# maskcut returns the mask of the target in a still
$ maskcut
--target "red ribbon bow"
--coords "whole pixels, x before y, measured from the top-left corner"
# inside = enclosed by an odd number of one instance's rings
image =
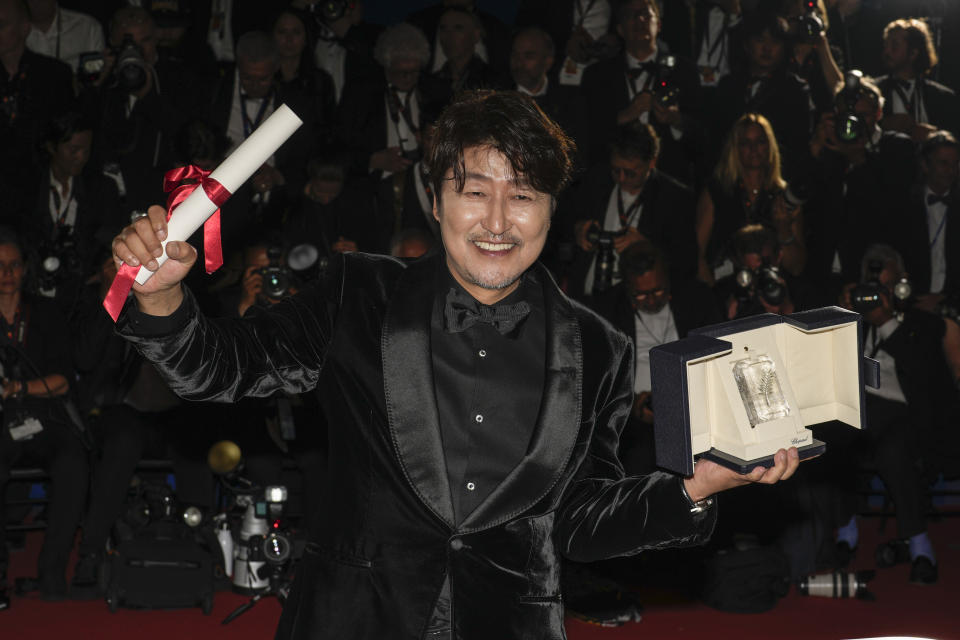
[[[232,194],[217,181],[209,177],[210,172],[193,165],[169,170],[164,177],[164,191],[169,193],[167,201],[167,220],[169,220],[174,210],[199,186],[217,209],[204,223],[204,243],[205,265],[207,273],[215,272],[223,264],[221,239],[220,208]],[[115,322],[116,322],[134,282],[140,267],[122,264],[102,304]]]

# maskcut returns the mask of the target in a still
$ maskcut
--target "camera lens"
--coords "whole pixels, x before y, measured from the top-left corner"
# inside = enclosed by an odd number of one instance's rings
[[[291,553],[291,544],[287,537],[278,533],[270,533],[264,538],[262,546],[263,556],[266,561],[272,564],[281,564],[289,558]]]

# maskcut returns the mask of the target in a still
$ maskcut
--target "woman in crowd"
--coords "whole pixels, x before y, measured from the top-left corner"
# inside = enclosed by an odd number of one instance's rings
[[[806,257],[803,234],[803,217],[799,204],[793,199],[781,174],[781,159],[778,145],[769,121],[761,115],[748,113],[739,118],[728,135],[721,157],[712,177],[701,194],[697,206],[695,228],[698,247],[698,278],[712,285],[716,279],[731,272],[732,268],[728,253],[729,240],[733,232],[746,224],[757,223],[765,225],[775,230],[783,252],[782,265],[790,273],[799,274],[803,269]]]

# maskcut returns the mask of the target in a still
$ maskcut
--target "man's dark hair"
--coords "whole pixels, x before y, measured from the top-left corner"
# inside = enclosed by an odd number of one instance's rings
[[[94,126],[93,121],[87,116],[75,111],[70,111],[59,114],[50,120],[45,130],[43,142],[49,143],[55,147],[68,141],[77,133],[85,131],[94,131]]]
[[[513,91],[472,91],[461,94],[443,112],[437,121],[434,140],[426,160],[429,168],[429,179],[439,201],[444,181],[452,180],[456,192],[462,191],[465,181],[464,153],[471,147],[487,147],[503,154],[509,162],[517,180],[524,181],[537,191],[548,194],[555,199],[567,184],[571,176],[575,144],[562,129],[540,110],[532,98]]]
[[[954,136],[949,131],[941,130],[933,133],[923,142],[920,148],[920,154],[925,159],[929,159],[930,155],[939,149],[944,147],[956,149],[960,149],[960,144]]]
[[[651,125],[636,121],[618,127],[616,135],[610,145],[611,154],[624,158],[639,158],[645,162],[649,162],[658,157],[660,149],[660,139]]]
[[[519,37],[526,36],[534,36],[540,39],[543,47],[546,51],[549,57],[553,57],[556,51],[553,39],[549,33],[541,27],[535,26],[531,26],[519,30],[513,37],[514,43]]]
[[[764,11],[757,11],[747,15],[744,19],[742,24],[741,31],[744,42],[754,38],[762,37],[767,32],[774,38],[785,44],[790,42],[789,24],[785,19],[775,14]]]
[[[618,23],[623,21],[623,12],[627,9],[628,5],[637,0],[615,0],[612,4],[612,13],[616,22]],[[657,0],[644,0],[651,9],[659,21],[660,18],[660,7]]]
[[[640,240],[626,248],[620,256],[619,263],[622,276],[624,280],[633,277],[640,276],[650,271],[659,269],[664,277],[668,277],[667,259],[665,253],[654,244],[646,240]]]
[[[20,236],[15,229],[7,225],[0,224],[0,245],[11,245],[16,246],[23,259],[26,260],[26,257],[23,244]]]

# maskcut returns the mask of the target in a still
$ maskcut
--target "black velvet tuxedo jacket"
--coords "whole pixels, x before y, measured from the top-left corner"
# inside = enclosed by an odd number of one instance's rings
[[[317,286],[242,320],[209,321],[196,312],[188,296],[179,329],[158,337],[138,336],[139,313],[125,313],[119,328],[186,398],[228,401],[282,390],[300,393],[318,387],[330,425],[328,478],[323,507],[328,525],[308,547],[280,622],[277,638],[376,640],[422,638],[445,578],[450,578],[454,639],[564,639],[559,555],[582,561],[638,553],[642,550],[703,542],[715,522],[715,510],[692,515],[674,476],[660,472],[644,477],[625,477],[616,455],[619,432],[631,408],[633,359],[628,341],[599,317],[563,296],[542,266],[533,267],[544,291],[547,335],[544,394],[527,456],[477,509],[455,524],[434,392],[430,344],[430,317],[442,258],[435,256],[408,264],[382,256],[347,254]]]

